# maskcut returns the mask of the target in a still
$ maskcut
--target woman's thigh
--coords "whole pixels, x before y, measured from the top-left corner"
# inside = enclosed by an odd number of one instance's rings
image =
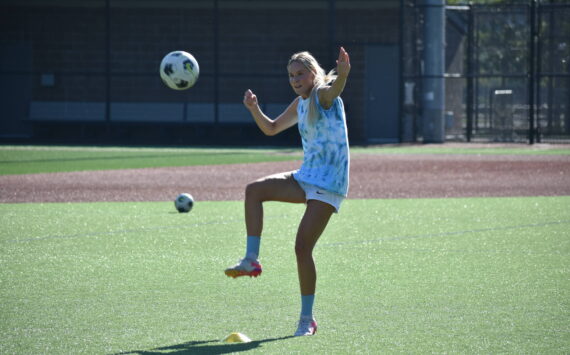
[[[306,199],[304,190],[299,185],[292,175],[293,172],[285,172],[264,177],[249,184],[246,189],[246,198],[249,197],[264,201],[275,201],[295,203],[305,203]]]

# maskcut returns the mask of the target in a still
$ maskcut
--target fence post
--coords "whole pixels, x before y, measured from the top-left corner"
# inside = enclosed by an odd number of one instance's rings
[[[444,44],[445,38],[445,4],[444,0],[423,0],[424,18],[424,43],[422,84],[423,136],[424,143],[441,143],[445,142],[444,121],[445,91],[444,66],[445,57],[444,52],[445,48]]]
[[[219,63],[219,7],[218,0],[214,0],[213,5],[213,28],[214,34],[213,39],[214,43],[214,61],[213,65],[214,77],[214,130],[216,133],[219,128]]]
[[[474,74],[474,67],[473,65],[474,61],[473,57],[474,53],[473,49],[474,43],[474,20],[473,9],[471,5],[467,5],[469,6],[468,14],[467,53],[466,67],[467,75],[467,86],[466,109],[467,122],[466,127],[466,138],[467,142],[471,142],[473,127],[473,104],[474,98],[473,96],[474,92],[473,88]]]
[[[110,132],[111,112],[111,23],[111,15],[110,0],[106,0],[105,3],[105,70],[105,118],[107,134],[111,133]]]
[[[536,85],[535,81],[536,77],[535,59],[536,55],[536,12],[536,0],[530,0],[530,26],[529,61],[529,82],[528,86],[529,116],[529,131],[528,136],[529,144],[534,144],[535,136],[535,121],[536,89]]]

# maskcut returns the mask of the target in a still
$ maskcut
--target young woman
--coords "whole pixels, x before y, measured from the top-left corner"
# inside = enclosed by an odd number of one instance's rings
[[[246,90],[243,102],[262,132],[271,137],[298,123],[305,155],[300,170],[267,176],[247,185],[245,201],[245,215],[247,234],[246,255],[239,263],[225,270],[226,275],[231,277],[248,276],[256,277],[262,273],[262,267],[258,260],[263,223],[263,201],[279,201],[293,203],[306,203],[306,209],[297,231],[295,248],[301,295],[301,315],[296,335],[313,335],[318,327],[312,313],[316,284],[316,270],[312,254],[313,248],[324,230],[332,214],[338,212],[341,203],[347,194],[349,179],[349,150],[344,107],[340,96],[345,86],[350,69],[349,54],[341,46],[337,62],[336,76],[333,71],[326,74],[314,57],[308,52],[297,53],[292,56],[287,66],[290,84],[294,92],[298,95],[283,113],[273,120],[268,117],[261,111],[255,94],[250,90]]]

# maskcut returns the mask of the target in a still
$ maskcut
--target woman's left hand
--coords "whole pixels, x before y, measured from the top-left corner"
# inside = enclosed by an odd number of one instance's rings
[[[339,56],[336,62],[337,64],[337,74],[340,76],[347,77],[350,71],[351,66],[350,65],[350,59],[348,54],[346,50],[342,47],[340,49]]]

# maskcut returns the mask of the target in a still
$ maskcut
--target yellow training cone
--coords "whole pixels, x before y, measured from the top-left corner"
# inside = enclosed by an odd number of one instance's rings
[[[251,339],[245,335],[241,333],[237,332],[232,332],[234,333],[229,334],[223,341],[227,343],[244,343],[251,342]]]

